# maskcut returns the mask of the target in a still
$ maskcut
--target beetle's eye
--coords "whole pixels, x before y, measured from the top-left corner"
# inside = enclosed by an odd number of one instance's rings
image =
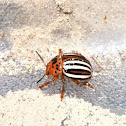
[[[47,65],[46,67],[48,70],[49,65]]]

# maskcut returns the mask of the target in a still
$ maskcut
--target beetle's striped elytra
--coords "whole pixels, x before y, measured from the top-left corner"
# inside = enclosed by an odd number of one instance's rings
[[[44,63],[45,64],[46,68],[46,73],[44,75],[37,83],[42,80],[45,75],[50,76],[48,75],[52,75],[53,77],[53,79],[51,81],[47,82],[40,86],[38,87],[42,89],[43,88],[47,85],[54,81],[58,78],[58,75],[61,75],[61,79],[63,83],[62,89],[61,92],[61,100],[63,99],[64,95],[64,76],[65,76],[72,79],[74,83],[79,84],[87,85],[88,87],[93,88],[93,86],[86,81],[86,80],[91,78],[92,76],[92,72],[93,72],[91,64],[84,56],[78,53],[65,53],[63,54],[61,49],[59,49],[59,55],[58,55],[51,60],[47,65]],[[37,51],[36,51],[38,55],[41,59],[44,62],[44,61],[40,55],[39,55]],[[79,82],[79,80],[84,80],[84,82]]]

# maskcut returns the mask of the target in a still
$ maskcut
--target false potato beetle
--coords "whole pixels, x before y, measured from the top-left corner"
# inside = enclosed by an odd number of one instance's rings
[[[40,86],[38,87],[41,89],[45,87],[47,85],[54,81],[59,77],[57,76],[61,74],[61,79],[63,83],[63,85],[61,91],[61,100],[63,99],[64,95],[64,76],[65,76],[72,79],[74,83],[79,84],[86,85],[91,88],[93,88],[93,86],[86,81],[82,82],[78,81],[79,80],[86,80],[91,78],[92,76],[92,72],[93,72],[91,64],[84,56],[78,53],[65,53],[63,54],[61,49],[59,49],[59,55],[58,55],[55,57],[46,65],[43,59],[37,51],[36,52],[41,59],[44,63],[46,67],[46,73],[44,75],[37,83],[41,81],[46,74],[47,76],[52,75],[53,77],[53,79],[51,81],[47,82]]]

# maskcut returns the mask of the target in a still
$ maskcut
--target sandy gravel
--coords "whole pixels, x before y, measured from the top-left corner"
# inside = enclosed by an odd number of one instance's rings
[[[126,0],[105,0],[97,1],[93,0],[89,1],[79,0],[28,0],[0,0],[0,126],[62,126],[121,126],[126,125],[126,57]],[[66,88],[65,97],[63,101],[60,100],[61,80],[59,79],[42,90],[39,90],[36,83],[45,72],[45,67],[38,57],[35,52],[37,50],[41,55],[46,63],[50,61],[53,57],[57,55],[60,47],[65,53],[68,52],[77,51],[81,53],[91,61],[94,71],[98,69],[98,67],[91,57],[94,56],[102,66],[105,69],[99,73],[94,72],[92,78],[89,82],[94,86],[95,90],[92,90],[84,86],[79,86],[73,83],[70,79],[66,79]],[[40,85],[49,79],[46,77],[41,81]]]
[[[16,125],[20,126],[24,125],[25,126],[53,126],[60,126],[58,125],[65,126],[70,125],[70,126],[74,125],[81,126],[88,125],[92,126],[96,125],[99,126],[103,125],[108,126],[106,125],[115,126],[119,126],[126,125],[126,119],[125,121],[126,116],[123,115],[121,116],[116,115],[112,113],[110,113],[110,111],[106,109],[104,109],[98,106],[92,106],[92,104],[81,99],[66,97],[64,101],[60,102],[59,95],[47,96],[46,94],[46,96],[40,91],[35,90],[35,89],[30,90],[26,89],[28,90],[13,92],[15,93],[9,92],[8,93],[5,98],[1,97],[0,98],[0,102],[1,106],[0,108],[2,108],[0,115],[0,125],[2,126],[6,126],[11,125],[16,126]]]

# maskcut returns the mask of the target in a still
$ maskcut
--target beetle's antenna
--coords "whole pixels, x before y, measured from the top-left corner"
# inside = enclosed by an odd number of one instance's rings
[[[38,83],[44,78],[45,74],[44,74],[42,78],[41,78],[36,82]]]
[[[46,67],[46,64],[43,59],[37,51],[35,51],[38,55]]]

